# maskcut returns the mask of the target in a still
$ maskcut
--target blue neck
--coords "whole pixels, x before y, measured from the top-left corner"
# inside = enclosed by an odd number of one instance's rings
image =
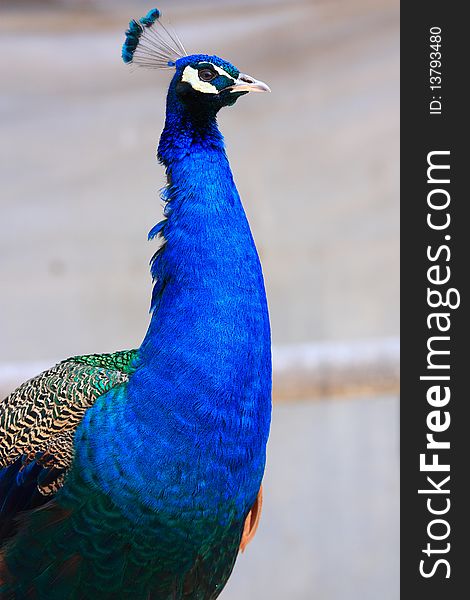
[[[181,344],[186,343],[192,348],[196,342],[216,350],[231,348],[236,355],[244,355],[244,347],[240,345],[240,330],[248,331],[259,339],[269,339],[269,327],[263,279],[259,260],[248,223],[233,178],[225,151],[223,138],[218,128],[215,113],[190,113],[177,98],[173,86],[170,86],[167,102],[167,118],[158,149],[158,157],[167,169],[168,186],[163,197],[167,202],[165,213],[167,220],[160,223],[153,229],[163,235],[165,242],[152,261],[152,274],[155,280],[152,301],[152,317],[148,332],[141,348],[142,364],[150,365],[161,360],[161,355],[169,341],[166,337],[168,327],[177,322],[185,326],[176,335]]]
[[[190,110],[178,97],[176,91],[176,80],[174,79],[170,85],[167,97],[166,116],[165,126],[160,139],[158,150],[158,158],[169,172],[175,163],[195,155],[211,153],[216,150],[225,154],[223,136],[218,128],[216,118],[216,111],[209,106],[202,110]]]
[[[150,326],[139,352],[140,364],[125,388],[122,434],[118,436],[119,447],[115,452],[127,477],[129,487],[141,501],[157,510],[181,514],[182,506],[188,515],[210,509],[223,514],[232,509],[241,519],[255,499],[264,470],[265,448],[269,430],[271,382],[270,328],[261,267],[246,217],[237,192],[214,115],[189,115],[178,102],[170,86],[166,123],[159,146],[159,156],[167,171],[168,185],[165,195],[167,220],[153,229],[161,232],[165,241],[152,262],[152,273],[155,279]],[[174,500],[162,494],[180,480],[180,473],[185,474]],[[102,480],[112,479],[115,467],[111,465]],[[147,473],[157,470],[159,477],[148,480]],[[125,463],[132,448],[132,464]],[[113,487],[103,484],[109,494]],[[116,441],[117,423],[112,433]]]

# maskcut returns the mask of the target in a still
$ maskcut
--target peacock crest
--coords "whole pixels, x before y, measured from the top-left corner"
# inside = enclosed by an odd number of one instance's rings
[[[163,22],[161,10],[155,9],[150,10],[142,19],[130,21],[122,51],[122,57],[125,62],[141,67],[159,69],[173,68],[177,60],[187,55],[186,51],[178,36],[170,25]]]

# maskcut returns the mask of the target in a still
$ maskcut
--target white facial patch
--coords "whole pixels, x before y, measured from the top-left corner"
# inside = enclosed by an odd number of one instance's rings
[[[185,68],[182,75],[181,81],[189,83],[193,89],[203,93],[218,94],[219,90],[210,82],[205,82],[200,80],[199,75],[199,71],[193,67],[188,65]],[[214,64],[210,63],[213,69],[215,69],[219,74],[229,78],[233,80],[233,77],[221,68]]]

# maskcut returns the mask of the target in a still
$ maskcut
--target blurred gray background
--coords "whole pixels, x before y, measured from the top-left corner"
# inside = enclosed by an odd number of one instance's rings
[[[264,514],[256,539],[239,560],[223,600],[343,600],[398,600],[398,234],[399,0],[165,1],[156,4],[170,19],[189,52],[217,53],[271,86],[272,94],[248,96],[219,115],[234,173],[262,259],[272,318],[275,376],[273,425],[266,476]],[[155,148],[163,123],[168,72],[129,70],[120,61],[120,48],[129,17],[141,17],[154,3],[129,0],[2,2],[0,6],[0,315],[0,394],[6,394],[21,380],[65,356],[138,346],[146,330],[151,283],[147,264],[157,245],[146,241],[146,232],[162,217],[158,191],[164,182],[162,168],[155,163]]]

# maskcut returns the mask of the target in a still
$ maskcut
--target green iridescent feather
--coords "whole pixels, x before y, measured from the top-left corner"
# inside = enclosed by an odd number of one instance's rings
[[[126,350],[108,354],[96,354],[75,356],[69,360],[79,363],[87,364],[91,366],[99,367],[109,369],[116,370],[129,375],[135,370],[138,350],[134,349],[135,350]]]

